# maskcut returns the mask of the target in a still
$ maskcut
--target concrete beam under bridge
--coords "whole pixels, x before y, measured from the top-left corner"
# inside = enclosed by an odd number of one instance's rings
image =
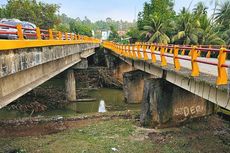
[[[95,53],[95,48],[100,46],[97,44],[78,44],[74,45],[68,45],[60,46],[44,47],[32,48],[9,50],[0,52],[0,109],[38,86],[55,76],[76,64],[82,60],[80,59],[90,56]]]

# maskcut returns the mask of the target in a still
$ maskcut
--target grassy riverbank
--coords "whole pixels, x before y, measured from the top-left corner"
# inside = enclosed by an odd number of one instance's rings
[[[0,138],[0,152],[5,152],[16,149],[23,150],[27,153],[39,152],[46,153],[61,153],[65,152],[74,153],[106,153],[110,152],[129,153],[139,153],[143,152],[148,153],[183,153],[188,152],[195,153],[199,152],[206,153],[222,153],[230,151],[230,127],[229,123],[222,120],[215,116],[214,116],[194,121],[178,128],[167,129],[163,130],[146,129],[138,126],[138,121],[135,120],[135,117],[121,118],[109,118],[105,119],[104,117],[96,121],[89,120],[79,126],[73,126],[79,121],[71,122],[72,128],[62,130],[61,132],[57,132],[47,135],[39,135],[22,137],[4,138]],[[54,124],[65,124],[62,122],[57,122]]]

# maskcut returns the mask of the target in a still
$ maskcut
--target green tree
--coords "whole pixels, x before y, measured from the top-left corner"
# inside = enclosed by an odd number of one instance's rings
[[[218,23],[224,26],[226,29],[229,28],[230,20],[230,14],[229,16],[230,12],[230,1],[226,1],[218,6],[220,7],[218,9],[217,7],[217,12],[215,14],[215,18],[217,22]]]
[[[3,18],[4,16],[4,8],[1,8],[0,6],[0,18]]]
[[[158,16],[161,20],[166,22],[168,20],[174,17],[175,15],[175,11],[173,11],[173,5],[174,5],[172,0],[151,0],[150,3],[144,3],[144,6],[143,11],[138,14],[138,22],[137,20],[138,27],[139,29],[143,29],[143,27],[150,24],[151,20],[151,16]]]
[[[88,26],[84,24],[80,21],[75,21],[77,22],[71,22],[69,23],[70,31],[71,32],[82,35],[92,36],[92,29]]]
[[[216,22],[220,25],[219,30],[219,31],[221,38],[223,38],[226,42],[226,44],[230,44],[230,17],[229,13],[230,15],[230,1],[226,1],[223,3],[218,5],[217,12],[216,10],[215,16]]]
[[[218,31],[216,31],[216,28],[214,24],[212,24],[210,18],[209,20],[206,16],[202,16],[204,17],[200,18],[200,26],[201,30],[198,34],[199,38],[199,44],[206,45],[224,45],[225,43],[225,41],[221,38],[218,36]]]
[[[130,43],[135,43],[135,42],[140,40],[141,38],[141,33],[138,29],[137,27],[131,27],[127,33],[126,35],[129,37],[130,37]]]
[[[111,33],[110,34],[108,40],[118,42],[121,40],[118,34],[116,29],[114,28],[116,27],[110,26]]]
[[[8,1],[5,7],[4,8],[5,10],[2,16],[2,17],[7,18],[15,18],[25,21],[31,22],[42,28],[46,28],[45,29],[49,28],[53,28],[55,24],[58,24],[58,19],[56,13],[58,12],[59,8],[60,7],[56,4],[48,4],[40,2],[38,2],[35,0],[8,0]]]
[[[153,42],[167,44],[170,42],[170,38],[167,36],[165,32],[167,27],[165,25],[161,18],[157,16],[151,16],[150,21],[150,25],[146,26],[144,26],[143,35],[145,35],[148,41],[149,42]]]
[[[65,32],[70,32],[70,28],[69,24],[63,23],[59,23],[61,24],[55,25],[54,29],[58,31]]]
[[[212,23],[212,19],[209,19],[207,14],[207,10],[208,8],[203,4],[205,3],[199,2],[193,10],[194,15],[199,21],[200,25],[200,29],[201,29],[198,33],[198,39],[199,37],[198,44],[207,45],[221,45],[225,44],[224,40],[219,37],[218,35],[218,31],[216,31],[218,25],[213,22]]]
[[[225,41],[227,45],[230,45],[230,29],[226,30],[225,30],[222,35],[222,37]]]
[[[183,8],[180,13],[177,17],[176,22],[176,36],[175,34],[172,38],[172,42],[176,43],[189,45],[190,44],[198,44],[198,32],[202,31],[201,30],[200,27],[200,23],[196,16],[192,13],[190,13],[187,9]]]

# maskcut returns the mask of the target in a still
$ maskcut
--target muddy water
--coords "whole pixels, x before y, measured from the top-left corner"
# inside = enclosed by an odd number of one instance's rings
[[[92,98],[96,98],[96,101],[88,102],[77,102],[71,103],[67,105],[60,109],[50,110],[45,111],[45,112],[29,114],[30,113],[23,113],[18,111],[3,109],[0,110],[0,120],[13,119],[21,118],[25,117],[34,116],[32,117],[39,116],[59,116],[57,115],[64,116],[70,116],[78,114],[98,112],[100,112],[100,107],[106,110],[101,112],[103,112],[107,111],[108,112],[114,111],[133,110],[140,109],[140,105],[136,104],[128,104],[124,103],[124,99],[123,92],[124,91],[116,89],[100,88],[102,89],[88,91],[88,95]]]

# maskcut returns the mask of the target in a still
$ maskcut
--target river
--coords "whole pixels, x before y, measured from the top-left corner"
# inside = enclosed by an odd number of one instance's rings
[[[140,109],[140,104],[127,104],[124,102],[124,98],[123,91],[118,89],[100,88],[101,89],[92,90],[88,91],[88,95],[93,98],[97,100],[96,101],[86,102],[74,102],[67,105],[62,108],[56,109],[49,109],[43,112],[37,113],[33,113],[31,116],[31,113],[21,112],[14,110],[8,110],[7,107],[0,110],[0,120],[12,119],[16,119],[26,117],[30,117],[30,116],[34,117],[39,116],[72,116],[78,114],[83,114],[99,112],[104,113],[102,112],[107,112],[129,110],[133,110]],[[104,109],[106,110],[102,111],[100,111]]]

